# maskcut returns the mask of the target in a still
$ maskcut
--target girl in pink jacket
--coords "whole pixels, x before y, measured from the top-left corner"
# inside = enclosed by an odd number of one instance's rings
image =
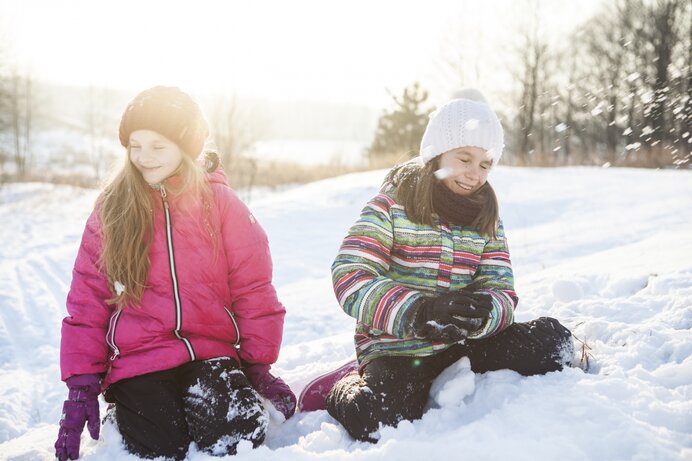
[[[272,284],[272,265],[266,235],[252,214],[228,186],[222,170],[216,168],[218,161],[203,166],[195,161],[208,137],[208,125],[198,105],[190,96],[174,87],[154,87],[139,94],[127,106],[120,122],[120,142],[129,152],[122,168],[100,194],[85,229],[73,271],[73,280],[67,299],[68,316],[62,321],[61,372],[69,390],[55,447],[58,460],[79,458],[79,439],[86,423],[92,438],[99,438],[99,393],[114,406],[114,419],[128,451],[142,457],[184,458],[191,441],[200,449],[214,455],[234,454],[239,440],[250,440],[256,447],[264,441],[268,420],[261,397],[267,399],[288,418],[295,410],[295,396],[283,381],[269,373],[270,365],[276,361],[281,343],[285,311]]]

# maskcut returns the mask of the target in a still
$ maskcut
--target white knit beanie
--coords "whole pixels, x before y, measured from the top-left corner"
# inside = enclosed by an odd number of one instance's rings
[[[497,116],[490,107],[480,91],[473,89],[465,89],[455,94],[455,98],[440,107],[430,114],[428,124],[422,139],[420,153],[422,160],[426,163],[439,155],[457,148],[469,146],[482,148],[492,155],[493,165],[497,165],[501,157],[504,146],[504,140],[503,129]]]

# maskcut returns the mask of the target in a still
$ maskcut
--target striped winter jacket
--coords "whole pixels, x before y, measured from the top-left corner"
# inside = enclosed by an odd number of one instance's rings
[[[361,366],[378,356],[393,355],[423,356],[433,354],[451,346],[414,337],[411,328],[414,304],[424,297],[433,297],[449,291],[459,290],[474,282],[474,291],[490,294],[494,302],[491,317],[482,330],[469,339],[480,339],[496,334],[512,324],[514,310],[518,300],[514,290],[513,274],[503,227],[500,221],[496,240],[480,234],[477,230],[452,224],[436,216],[435,226],[420,225],[409,220],[403,206],[396,203],[392,192],[382,191],[368,202],[357,221],[350,229],[344,240],[332,266],[332,272],[335,294],[344,311],[357,320],[355,339],[357,356]]]

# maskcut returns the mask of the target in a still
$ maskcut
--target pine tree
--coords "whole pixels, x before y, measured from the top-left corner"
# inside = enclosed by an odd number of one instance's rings
[[[419,82],[415,82],[412,86],[404,89],[403,94],[399,97],[393,95],[394,108],[390,111],[385,111],[379,119],[375,137],[368,151],[369,158],[372,163],[380,158],[389,158],[405,156],[410,159],[418,154],[421,140],[427,124],[428,116],[432,109],[425,109],[421,108],[428,98],[428,92],[420,88]]]

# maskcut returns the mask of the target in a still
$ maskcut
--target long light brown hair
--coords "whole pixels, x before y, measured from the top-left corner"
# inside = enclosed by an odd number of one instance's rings
[[[439,168],[439,156],[423,164],[417,161],[410,161],[394,167],[385,178],[385,183],[393,186],[397,201],[405,208],[408,218],[415,223],[434,226],[435,222],[433,200],[433,186],[438,179],[434,176],[434,172]],[[490,183],[486,182],[480,189],[468,198],[480,204],[481,210],[470,226],[479,229],[480,233],[495,238],[499,219],[499,206],[496,195]]]
[[[152,188],[145,180],[129,159],[129,151],[122,167],[106,185],[96,201],[101,223],[102,250],[99,263],[101,271],[106,274],[113,297],[105,301],[119,307],[139,305],[146,286],[150,265],[149,252],[153,239],[154,224],[153,213],[155,196],[152,192]],[[166,186],[167,193],[174,196],[183,195],[191,200],[185,200],[181,203],[203,203],[202,213],[206,213],[211,202],[211,191],[203,169],[185,153],[180,166],[174,174],[181,177],[180,186],[172,187]],[[123,285],[124,289],[119,290],[117,284]]]

